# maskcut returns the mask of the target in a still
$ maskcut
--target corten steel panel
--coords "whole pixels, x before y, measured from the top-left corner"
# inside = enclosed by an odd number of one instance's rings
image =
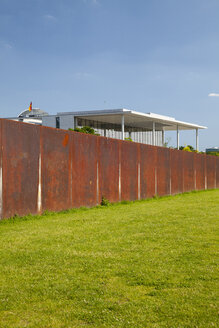
[[[216,156],[211,155],[207,155],[206,158],[206,165],[207,183],[207,189],[214,189],[216,186]]]
[[[219,157],[217,157],[216,160],[216,188],[219,188]]]
[[[195,166],[196,185],[196,190],[204,190],[205,188],[205,157],[207,156],[200,154],[194,154]]]
[[[42,173],[42,211],[46,210],[57,211],[69,208],[71,207],[71,167],[70,144],[70,132],[62,130],[54,129],[45,127],[41,127],[41,151]]]
[[[120,141],[121,161],[121,200],[134,200],[138,199],[138,150],[139,144],[133,142],[127,141]]]
[[[0,119],[0,220],[3,216],[1,215],[3,214],[2,211],[2,204],[3,206],[2,197],[2,119]]]
[[[171,188],[171,194],[183,193],[183,152],[178,150],[172,149],[170,149],[170,169],[171,181],[171,185],[170,190]]]
[[[195,168],[194,161],[194,153],[185,151],[183,151],[183,182],[184,180],[183,187],[183,192],[185,192],[195,190],[195,181],[194,166]]]
[[[99,196],[101,201],[102,195],[111,202],[119,202],[119,143],[117,140],[108,138],[98,137],[99,153]]]
[[[170,194],[170,151],[168,148],[158,147],[157,148],[157,193],[159,196],[166,195]]]
[[[98,150],[98,146],[97,141],[99,137],[75,132],[71,132],[72,161],[72,207],[93,206],[99,203],[100,201],[98,177],[97,172],[99,171]]]
[[[33,213],[37,213],[37,204],[39,169],[39,151],[40,127],[28,124],[6,120],[2,120],[2,143],[3,151],[2,155],[3,173],[3,210],[2,217],[10,217],[16,214],[21,216]]]
[[[143,199],[150,198],[154,196],[156,191],[155,184],[155,176],[156,162],[157,148],[149,145],[145,145],[141,144],[140,147],[140,178],[141,194],[141,198]]]

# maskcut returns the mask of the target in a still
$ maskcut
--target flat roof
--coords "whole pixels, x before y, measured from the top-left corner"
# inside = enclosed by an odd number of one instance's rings
[[[154,129],[153,128],[153,122],[155,122],[156,130],[174,131],[178,129],[181,130],[206,129],[207,127],[191,123],[180,121],[172,117],[165,116],[153,113],[144,113],[122,108],[123,109],[117,109],[95,110],[87,111],[65,112],[59,112],[53,116],[73,115],[78,118],[80,118],[97,121],[104,123],[115,124],[121,124],[121,117],[124,115],[125,126],[136,128],[142,128],[150,130]]]

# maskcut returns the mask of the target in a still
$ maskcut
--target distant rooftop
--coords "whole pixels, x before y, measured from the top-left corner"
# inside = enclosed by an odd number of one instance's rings
[[[211,147],[213,148],[208,148],[206,149],[206,153],[212,152],[219,153],[219,147]]]
[[[21,118],[27,117],[25,118],[30,117],[40,117],[42,116],[49,115],[48,113],[38,108],[32,108],[32,109],[30,112],[29,109],[26,109],[19,114],[18,117],[23,117]]]

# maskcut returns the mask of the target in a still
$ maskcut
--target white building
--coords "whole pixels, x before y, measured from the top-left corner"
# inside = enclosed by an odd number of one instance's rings
[[[196,134],[196,149],[198,150],[199,147],[198,142],[198,129],[205,129],[206,127],[195,124],[179,121],[171,117],[150,113],[143,113],[125,109],[115,109],[113,110],[80,111],[78,112],[58,112],[57,115],[42,116],[42,125],[64,129],[86,126],[92,127],[102,136],[104,136],[119,139],[131,138],[133,141],[160,146],[164,146],[164,137],[165,131],[176,131],[177,147],[179,150],[179,132],[182,130],[195,130]]]
[[[164,137],[165,131],[176,131],[177,148],[179,149],[179,133],[183,130],[195,130],[196,145],[196,149],[199,149],[198,133],[199,129],[206,129],[206,127],[191,123],[175,120],[175,118],[151,113],[143,113],[121,108],[123,109],[116,109],[88,111],[68,112],[59,112],[55,115],[51,115],[39,109],[25,110],[19,114],[18,118],[9,118],[11,119],[28,123],[37,124],[49,127],[58,128],[67,130],[70,128],[74,129],[76,127],[89,126],[93,128],[102,136],[123,140],[129,138],[136,142],[160,146],[164,146]]]

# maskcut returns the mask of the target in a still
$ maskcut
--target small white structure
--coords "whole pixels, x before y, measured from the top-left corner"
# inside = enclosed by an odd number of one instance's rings
[[[32,108],[32,109],[30,112],[29,109],[26,109],[19,114],[18,117],[11,118],[7,118],[13,120],[28,123],[33,124],[42,125],[42,117],[46,115],[50,115],[46,112],[41,110],[42,109],[36,108]]]

